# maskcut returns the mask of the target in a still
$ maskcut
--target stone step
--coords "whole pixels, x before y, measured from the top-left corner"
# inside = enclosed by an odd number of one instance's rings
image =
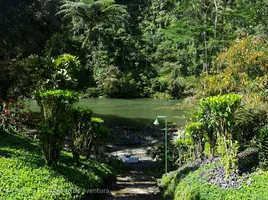
[[[139,171],[129,171],[129,172],[117,177],[117,181],[113,184],[112,189],[110,195],[105,199],[108,200],[140,200],[151,200],[149,199],[156,200],[160,200],[160,190],[158,187],[156,182],[153,177],[144,174],[143,172]]]

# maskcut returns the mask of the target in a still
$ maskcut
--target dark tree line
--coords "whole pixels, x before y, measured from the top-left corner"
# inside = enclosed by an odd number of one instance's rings
[[[197,87],[200,83],[201,78],[204,74],[211,75],[221,67],[217,65],[217,58],[220,53],[226,51],[235,40],[257,36],[267,40],[267,1],[239,0],[188,1],[182,0],[140,0],[136,1],[122,0],[87,0],[67,1],[53,0],[49,1],[41,0],[20,0],[12,1],[2,0],[0,8],[0,61],[1,71],[0,80],[1,84],[0,93],[1,99],[5,99],[9,96],[20,95],[25,95],[30,92],[20,87],[25,84],[34,85],[38,75],[38,67],[30,65],[25,60],[31,55],[55,58],[65,53],[69,53],[77,57],[83,65],[82,72],[78,78],[82,89],[87,92],[87,96],[96,96],[103,95],[113,97],[141,97],[178,98],[195,93]]]

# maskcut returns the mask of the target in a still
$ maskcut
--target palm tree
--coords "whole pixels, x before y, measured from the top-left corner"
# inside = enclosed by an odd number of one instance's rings
[[[77,2],[67,1],[62,5],[58,14],[63,14],[63,18],[71,19],[73,30],[77,33],[84,33],[84,39],[82,44],[82,48],[84,48],[87,42],[94,34],[98,35],[103,28],[103,26],[107,26],[115,28],[119,28],[124,27],[127,21],[128,16],[128,12],[126,11],[125,7],[121,5],[115,4],[114,0],[96,0],[98,1],[90,0],[81,0]]]

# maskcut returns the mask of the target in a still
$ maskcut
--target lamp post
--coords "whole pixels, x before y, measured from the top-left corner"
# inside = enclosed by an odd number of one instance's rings
[[[157,118],[161,118],[164,119],[165,119],[165,172],[167,175],[167,116],[157,116]],[[154,125],[158,125],[160,124],[158,120],[159,119],[157,119],[154,121]]]

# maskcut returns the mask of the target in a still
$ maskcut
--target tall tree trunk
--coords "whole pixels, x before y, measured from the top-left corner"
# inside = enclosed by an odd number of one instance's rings
[[[218,14],[218,7],[217,2],[218,1],[214,0],[215,10],[216,13],[215,13],[214,28],[214,38],[218,37],[217,36],[217,28]]]

